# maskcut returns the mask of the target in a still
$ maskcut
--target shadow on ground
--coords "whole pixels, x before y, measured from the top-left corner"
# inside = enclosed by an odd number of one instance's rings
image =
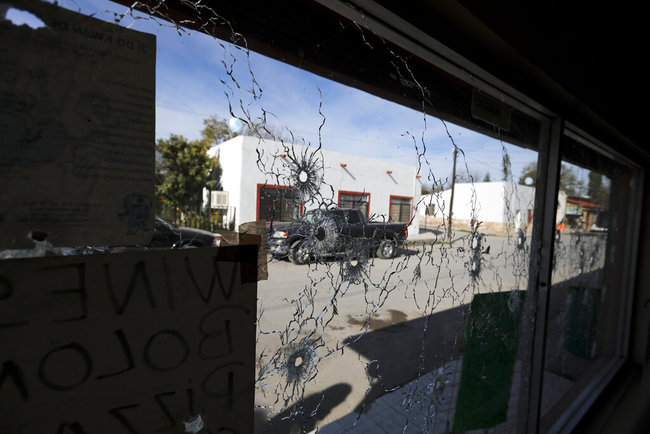
[[[255,434],[295,434],[308,433],[315,429],[316,422],[324,419],[332,410],[335,407],[344,401],[351,392],[352,388],[348,383],[339,383],[328,388],[319,393],[308,396],[298,403],[290,407],[286,410],[267,419],[267,409],[255,409]]]
[[[362,335],[351,336],[345,341],[349,348],[371,361],[366,370],[372,383],[363,402],[355,411],[367,411],[372,402],[387,391],[407,383],[439,367],[452,360],[458,359],[464,351],[465,344],[463,333],[469,311],[469,305],[464,305],[428,316],[398,323],[373,330],[372,323],[369,331]]]

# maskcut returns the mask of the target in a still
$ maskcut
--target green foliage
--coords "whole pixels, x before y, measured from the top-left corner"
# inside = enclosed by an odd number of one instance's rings
[[[268,138],[279,139],[280,134],[275,127],[265,123],[259,124],[248,123],[240,132],[233,132],[226,121],[214,115],[203,120],[204,127],[201,131],[201,139],[191,141],[179,135],[171,134],[168,139],[158,139],[155,150],[160,154],[160,159],[156,165],[156,193],[165,205],[181,208],[185,215],[200,213],[203,199],[203,187],[212,190],[221,190],[220,180],[222,171],[216,158],[208,156],[207,151],[213,146],[233,138],[241,134]]]
[[[504,181],[508,181],[512,179],[511,166],[511,161],[509,155],[510,154],[505,153],[502,158],[502,180]]]
[[[212,146],[223,142],[235,137],[240,134],[231,131],[226,121],[222,119],[219,119],[214,115],[203,120],[204,129],[201,132],[202,138],[208,142]]]
[[[432,185],[429,185],[425,183],[422,183],[421,188],[421,194],[424,195],[443,192],[445,186],[441,183],[437,182]]]
[[[215,115],[203,120],[204,128],[201,132],[202,138],[208,141],[212,145],[216,145],[240,135],[244,135],[267,139],[278,140],[286,139],[282,129],[264,121],[262,122],[255,122],[249,121],[243,125],[241,131],[235,132],[230,129],[227,121],[219,118]]]
[[[600,173],[591,171],[589,172],[588,181],[587,192],[591,199],[593,203],[600,205],[607,206],[609,201],[609,187],[603,184],[602,176]]]
[[[158,139],[156,149],[162,159],[156,166],[156,194],[163,202],[186,209],[190,211],[199,212],[202,204],[202,194],[203,190],[213,178],[218,169],[218,161],[213,157],[209,157],[207,152],[210,147],[209,141],[205,139],[190,141],[179,135],[171,134],[168,139]]]
[[[582,195],[586,193],[585,185],[583,180],[579,179],[577,174],[574,169],[566,165],[562,165],[560,173],[560,189],[563,190],[570,196]]]
[[[563,164],[562,163],[560,174],[560,189],[566,192],[570,196],[580,195],[585,193],[585,188],[584,181],[580,179],[573,167]],[[529,176],[533,182],[529,185],[534,187],[536,186],[537,172],[537,162],[531,162],[523,168],[519,180],[519,184],[524,185],[528,185],[525,181]]]
[[[520,177],[518,183],[522,185],[527,185],[525,179],[530,177],[533,182],[529,186],[536,186],[537,170],[537,162],[532,162],[522,168],[522,172]]]

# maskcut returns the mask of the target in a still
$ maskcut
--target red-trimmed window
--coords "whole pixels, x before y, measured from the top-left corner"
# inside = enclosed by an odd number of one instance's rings
[[[297,191],[289,186],[283,186],[264,184],[258,184],[257,189],[257,219],[269,222],[285,222],[290,221],[300,216],[302,212],[302,206]]]
[[[366,219],[369,218],[369,209],[370,193],[363,192],[345,191],[339,191],[338,196],[338,204],[340,208],[359,208],[366,217]]]
[[[398,196],[390,196],[389,216],[391,221],[400,222],[410,222],[412,215],[412,205],[413,199],[412,197]]]

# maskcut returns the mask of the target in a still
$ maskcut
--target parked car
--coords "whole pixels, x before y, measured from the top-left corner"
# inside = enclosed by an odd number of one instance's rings
[[[83,254],[111,252],[116,253],[130,251],[136,251],[152,249],[177,249],[207,247],[219,247],[222,243],[222,235],[203,230],[186,227],[177,226],[169,222],[158,216],[155,216],[154,227],[152,237],[148,244],[144,245],[117,246],[101,247],[86,247]]]
[[[90,246],[68,247],[54,247],[47,240],[48,234],[40,231],[31,231],[28,236],[35,244],[34,249],[9,249],[0,251],[0,260],[5,259],[29,257],[83,255],[107,253],[117,253],[131,251],[140,251],[144,249],[173,249],[207,247],[219,247],[222,242],[222,235],[203,230],[185,227],[178,227],[156,216],[153,234],[150,242],[146,245],[118,246]]]
[[[207,231],[193,228],[176,226],[156,215],[153,235],[150,242],[145,246],[149,248],[183,248],[206,247],[218,247],[221,243],[222,239],[221,235]]]
[[[277,258],[287,258],[292,262],[298,264],[305,264],[313,258],[344,256],[359,252],[363,249],[375,254],[379,257],[387,259],[396,256],[397,246],[406,240],[408,226],[403,223],[368,222],[360,209],[348,208],[339,208],[329,210],[313,210],[306,213],[299,219],[283,225],[275,224],[270,231],[267,241],[267,248],[272,255]]]

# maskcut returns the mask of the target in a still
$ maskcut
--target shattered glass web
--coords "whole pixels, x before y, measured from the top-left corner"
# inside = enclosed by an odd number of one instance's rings
[[[542,416],[549,413],[553,405],[557,404],[598,362],[603,360],[608,350],[599,322],[607,315],[608,305],[615,305],[610,300],[615,296],[612,290],[608,291],[608,279],[606,275],[610,269],[606,256],[608,237],[616,237],[616,228],[610,227],[608,232],[601,229],[570,232],[557,230],[554,248],[552,284],[555,289],[551,296],[549,314],[550,321],[549,330],[551,336],[546,343],[545,373],[547,385],[543,390],[542,401]],[[600,178],[608,191],[612,180],[597,171],[590,172],[586,169],[563,161],[561,172],[561,176],[569,174],[584,174],[583,179],[589,179],[594,175]],[[599,226],[583,214],[580,216],[567,212],[563,219],[558,219],[562,225],[578,224],[586,226]],[[605,215],[612,212],[608,200],[598,205],[604,207]],[[590,190],[587,186],[582,186],[590,194],[598,195]],[[598,203],[598,198],[592,198]]]
[[[268,300],[259,300],[258,319],[256,401],[261,418],[257,426],[262,433],[268,421],[306,433],[317,426],[327,433],[327,424],[347,414],[353,416],[347,429],[359,428],[378,397],[388,394],[397,394],[401,413],[392,419],[405,431],[443,432],[454,427],[454,408],[459,385],[471,303],[475,294],[507,293],[507,307],[514,313],[522,303],[516,292],[528,288],[529,243],[519,244],[513,225],[516,211],[505,191],[507,224],[504,237],[487,236],[482,222],[474,217],[467,229],[455,232],[451,242],[445,237],[448,223],[446,217],[428,227],[435,238],[434,242],[412,242],[393,259],[381,260],[369,254],[367,244],[360,240],[350,245],[344,258],[336,261],[320,257],[319,252],[328,250],[340,237],[336,225],[326,219],[314,221],[306,242],[311,261],[303,267],[292,266],[289,272],[303,275],[292,296],[284,299],[279,313],[277,304],[267,309]],[[211,17],[204,26],[207,32],[213,25],[230,27],[232,37],[230,43],[214,39],[224,52],[218,62],[226,77],[217,84],[228,100],[227,114],[252,130],[259,139],[256,165],[271,185],[290,187],[299,194],[286,197],[307,209],[336,207],[335,186],[325,183],[324,172],[329,168],[323,157],[324,142],[328,139],[322,132],[328,120],[322,94],[317,111],[320,118],[316,141],[309,141],[289,129],[278,130],[264,106],[264,91],[251,64],[245,36],[230,26],[228,20],[198,1],[192,6]],[[437,146],[454,147],[458,152],[459,164],[471,185],[477,180],[470,170],[469,156],[457,144],[451,131],[452,125],[421,113],[421,133],[402,132],[410,140],[419,171],[437,192],[430,196],[437,210],[447,213],[448,205],[440,192],[450,184],[450,175],[433,172],[426,151]],[[435,97],[422,87],[410,71],[408,62],[392,51],[388,45],[376,46],[366,40],[367,26],[360,23],[354,26],[370,50],[388,50],[394,57],[394,73],[404,81],[414,84],[421,92],[423,108],[435,108]],[[190,35],[181,23],[144,16],[127,7],[110,13],[114,22],[123,24],[148,19],[176,29],[181,39]],[[361,392],[338,380],[332,371],[346,378],[346,368],[365,376],[365,386]],[[405,331],[409,331],[408,354],[386,347],[396,341],[380,336]],[[441,123],[447,135],[445,143],[429,143],[424,136],[433,121]],[[508,156],[511,145],[501,142],[503,180],[515,184]],[[132,7],[147,10],[153,15],[167,16],[165,3],[136,3]],[[282,155],[269,153],[264,142],[270,139],[282,143]],[[476,189],[472,189],[471,208],[473,217],[478,215]],[[493,429],[497,432],[509,431],[502,422]],[[290,266],[270,258],[270,265]],[[383,351],[365,351],[374,346],[384,346]],[[508,411],[516,410],[516,400],[511,400]],[[493,313],[487,310],[483,319],[489,322]],[[337,394],[355,399],[336,401]],[[371,219],[382,221],[386,216],[371,215]],[[266,282],[260,282],[260,292],[264,292]],[[245,62],[243,77],[238,65]],[[484,372],[483,377],[489,379],[491,372]],[[412,219],[420,218],[414,211]]]

